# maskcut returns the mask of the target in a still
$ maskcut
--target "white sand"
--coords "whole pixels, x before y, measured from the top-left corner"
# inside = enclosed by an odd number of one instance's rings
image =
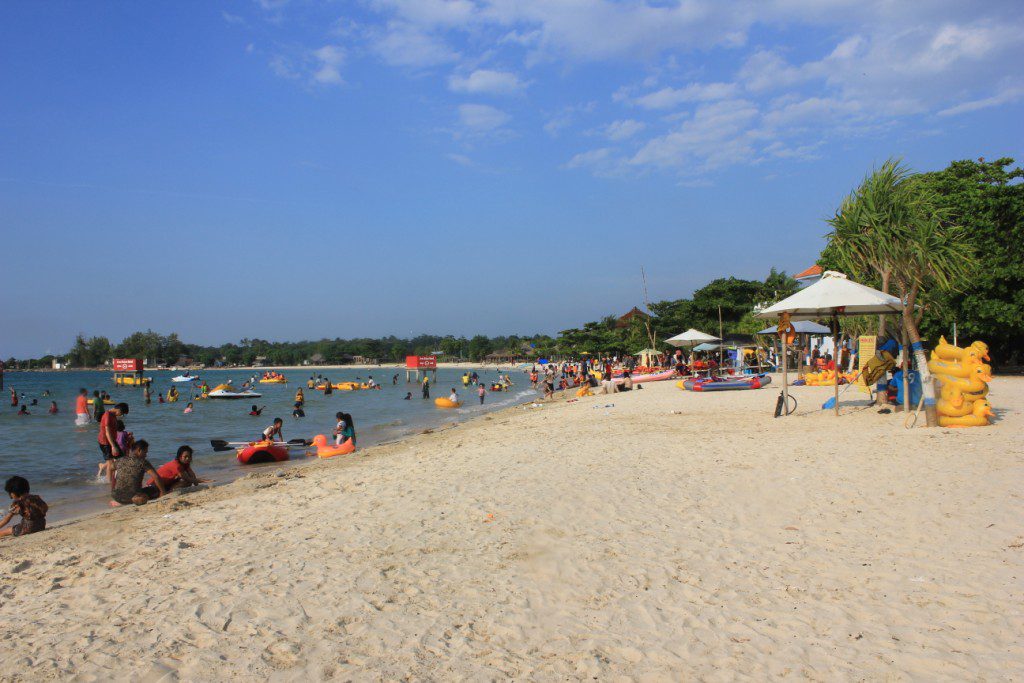
[[[126,509],[0,545],[0,679],[152,680],[519,679],[757,680],[785,676],[818,680],[1008,680],[1024,678],[1024,516],[1022,512],[1024,379],[996,379],[990,397],[1002,419],[987,430],[902,429],[903,416],[847,409],[841,418],[810,409],[830,396],[830,388],[798,388],[801,411],[788,419],[771,418],[778,384],[761,391],[698,395],[661,383],[644,391],[502,413],[461,426],[278,476],[271,470],[212,491],[171,497],[142,509]]]

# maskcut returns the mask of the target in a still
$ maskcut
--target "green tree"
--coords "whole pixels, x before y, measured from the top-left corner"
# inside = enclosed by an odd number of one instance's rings
[[[918,175],[917,181],[935,193],[937,202],[950,212],[952,220],[962,225],[980,263],[965,287],[937,293],[922,322],[922,332],[934,342],[941,334],[950,335],[955,321],[961,337],[985,340],[989,345],[993,363],[1020,365],[1024,360],[1024,182],[1024,169],[1013,167],[1014,159],[1000,158],[993,162],[966,160],[952,162],[945,170]]]
[[[973,250],[963,229],[949,221],[949,212],[940,206],[934,191],[916,180],[910,170],[895,160],[889,160],[867,178],[855,192],[844,199],[837,214],[828,223],[834,228],[828,236],[837,258],[855,275],[870,273],[880,277],[887,272],[903,303],[902,322],[911,344],[924,389],[926,413],[929,426],[937,424],[934,391],[920,334],[918,303],[925,301],[928,291],[955,289],[963,283],[975,264]]]

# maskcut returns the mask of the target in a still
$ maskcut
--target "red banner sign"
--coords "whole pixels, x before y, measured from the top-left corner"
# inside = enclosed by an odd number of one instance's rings
[[[143,369],[143,363],[141,359],[113,359],[113,370],[119,372],[141,372]]]
[[[437,360],[436,356],[406,356],[406,367],[410,369],[436,369],[437,365]]]

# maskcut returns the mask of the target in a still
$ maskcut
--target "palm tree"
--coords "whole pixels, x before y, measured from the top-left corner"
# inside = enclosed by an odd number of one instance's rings
[[[955,289],[975,267],[976,261],[965,231],[948,220],[948,214],[939,208],[934,193],[917,183],[911,171],[897,160],[890,159],[864,180],[860,187],[845,199],[834,217],[827,222],[834,228],[828,236],[840,261],[855,275],[881,277],[884,289],[894,283],[903,302],[902,319],[903,327],[909,339],[924,391],[927,425],[938,424],[935,409],[935,393],[919,331],[922,298],[928,289]]]

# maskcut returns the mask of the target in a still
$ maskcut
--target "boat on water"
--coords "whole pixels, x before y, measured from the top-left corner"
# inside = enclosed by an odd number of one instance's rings
[[[172,378],[171,381],[175,383],[184,383],[196,381],[200,381],[200,378],[197,376],[190,376],[180,375]]]
[[[261,398],[262,394],[247,389],[240,391],[236,389],[230,383],[218,385],[205,396],[212,399],[234,399],[257,398]]]

